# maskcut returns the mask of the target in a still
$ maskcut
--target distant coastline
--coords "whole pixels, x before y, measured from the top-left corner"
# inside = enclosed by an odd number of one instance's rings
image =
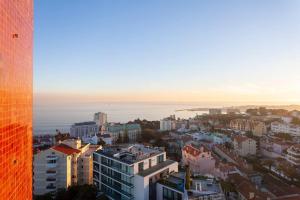
[[[238,109],[242,112],[244,112],[248,109],[258,108],[261,107],[265,107],[268,109],[283,109],[291,111],[292,110],[300,110],[300,105],[245,105],[241,106],[237,106],[221,107],[211,107],[199,108],[195,108],[181,109],[174,111],[177,112],[186,111],[190,111],[194,112],[197,111],[206,112],[210,110],[208,109],[214,108],[218,108],[223,109],[221,110],[225,112],[228,109]]]

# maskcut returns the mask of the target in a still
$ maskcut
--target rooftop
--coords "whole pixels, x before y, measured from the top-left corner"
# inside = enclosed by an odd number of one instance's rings
[[[152,174],[153,173],[170,165],[174,163],[176,163],[176,161],[171,160],[167,160],[165,161],[160,163],[154,166],[143,171],[137,174],[144,177],[145,177]]]
[[[81,122],[72,124],[75,126],[79,126],[90,125],[96,125],[96,122],[92,121],[87,121],[89,122]]]
[[[57,151],[61,152],[68,155],[79,153],[81,152],[80,150],[72,148],[64,144],[61,144],[57,145],[51,148]]]
[[[184,192],[185,183],[184,181],[185,177],[185,173],[173,173],[175,174],[170,174],[167,178],[161,179],[158,181],[159,183],[168,187],[172,188],[181,192]]]
[[[127,145],[119,145],[106,147],[101,150],[99,150],[96,152],[105,156],[113,158],[125,163],[130,164],[132,164],[141,160],[143,160],[156,155],[163,153],[164,151],[157,147],[150,147],[139,144],[131,144]]]
[[[192,188],[188,191],[189,197],[189,198],[194,199],[203,196],[207,195],[211,195],[223,193],[221,187],[219,183],[210,178],[206,178],[208,179],[193,179],[192,184]]]

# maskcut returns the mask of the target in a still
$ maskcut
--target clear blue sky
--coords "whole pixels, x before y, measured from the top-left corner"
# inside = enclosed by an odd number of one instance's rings
[[[35,0],[34,67],[34,87],[36,95],[49,94],[53,96],[60,94],[89,94],[96,95],[98,99],[129,100],[196,101],[208,101],[212,100],[237,101],[300,102],[300,1],[294,0],[238,0],[232,1],[216,0],[146,0]]]

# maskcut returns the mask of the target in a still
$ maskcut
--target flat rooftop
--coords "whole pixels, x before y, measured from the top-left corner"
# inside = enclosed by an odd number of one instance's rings
[[[145,177],[152,174],[153,173],[170,165],[174,163],[176,163],[176,161],[171,160],[167,160],[165,161],[160,163],[152,167],[142,171],[143,172],[138,173],[139,176],[141,176]]]
[[[139,144],[131,144],[127,145],[119,145],[106,147],[102,150],[98,150],[97,153],[101,154],[108,157],[115,159],[128,164],[132,164],[137,162],[159,154],[163,153],[164,151],[157,147],[153,148],[154,147],[149,147]]]

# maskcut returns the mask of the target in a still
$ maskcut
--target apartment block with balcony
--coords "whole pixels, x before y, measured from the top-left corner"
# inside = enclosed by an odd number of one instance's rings
[[[156,193],[156,182],[170,173],[178,171],[178,163],[174,161],[166,159],[166,153],[159,148],[154,148],[148,147],[138,144],[133,144],[135,145],[111,146],[94,153],[94,183],[98,189],[106,194],[111,199],[146,199],[144,200],[155,199]]]
[[[300,127],[299,125],[295,125],[287,123],[276,122],[272,122],[271,125],[271,131],[275,133],[287,133],[293,136],[300,136]]]
[[[33,193],[36,195],[41,195],[47,193],[55,193],[59,189],[65,189],[73,185],[93,184],[93,162],[92,156],[93,152],[101,148],[97,145],[92,145],[88,144],[82,145],[81,140],[75,139],[68,139],[55,146],[43,151],[39,152],[34,155],[33,168],[34,175],[33,176]]]
[[[112,124],[107,125],[107,132],[112,136],[113,140],[117,140],[119,136],[123,138],[127,135],[129,140],[129,142],[136,142],[141,135],[141,127],[139,124],[135,123],[120,124],[116,124],[110,123]]]
[[[234,130],[246,132],[250,131],[254,134],[253,135],[260,137],[266,134],[267,132],[267,127],[265,123],[260,121],[250,119],[235,119],[230,121],[230,128]]]
[[[286,160],[293,165],[297,167],[299,167],[300,165],[300,146],[299,144],[295,144],[297,145],[294,145],[288,148],[287,151]]]

